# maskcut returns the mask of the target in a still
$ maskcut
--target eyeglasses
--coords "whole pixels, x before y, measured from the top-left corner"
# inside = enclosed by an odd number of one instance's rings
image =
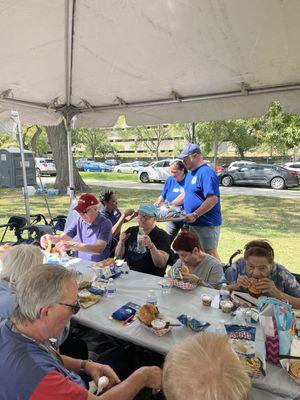
[[[138,214],[137,217],[138,219],[143,220],[147,220],[154,217],[147,215]]]
[[[72,312],[74,315],[78,313],[81,307],[80,304],[79,300],[76,300],[78,301],[74,304],[73,305],[65,303],[60,302],[57,304],[65,306],[72,308]]]
[[[94,207],[89,207],[91,208],[88,208],[84,211],[80,211],[79,213],[80,215],[84,214],[84,215],[88,214],[88,212]]]

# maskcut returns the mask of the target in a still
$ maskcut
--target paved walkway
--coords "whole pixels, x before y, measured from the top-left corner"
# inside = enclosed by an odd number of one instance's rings
[[[283,198],[289,198],[300,199],[300,191],[291,189],[285,190],[277,190],[266,188],[242,187],[235,186],[231,187],[224,187],[220,186],[221,194],[240,195],[263,196]],[[136,189],[151,190],[162,190],[163,184],[157,183],[149,183],[145,184],[140,182],[112,181],[104,181],[102,182],[98,180],[86,180],[86,183],[91,186],[102,186],[114,188]],[[54,183],[55,178],[42,177],[45,183]]]

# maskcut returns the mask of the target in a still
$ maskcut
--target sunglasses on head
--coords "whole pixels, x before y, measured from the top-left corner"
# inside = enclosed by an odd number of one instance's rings
[[[57,304],[72,308],[72,312],[74,315],[78,313],[81,307],[80,304],[79,300],[77,300],[75,304],[72,305],[70,304],[60,302]]]

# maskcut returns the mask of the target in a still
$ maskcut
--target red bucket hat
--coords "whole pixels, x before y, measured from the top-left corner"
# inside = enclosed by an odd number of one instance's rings
[[[80,213],[80,212],[84,212],[88,207],[96,205],[100,202],[98,200],[93,194],[85,193],[79,197],[77,206],[73,209],[77,211]]]

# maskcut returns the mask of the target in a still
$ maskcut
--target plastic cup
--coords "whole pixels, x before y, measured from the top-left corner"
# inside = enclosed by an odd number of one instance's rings
[[[231,313],[231,312],[233,308],[233,302],[232,302],[229,300],[224,300],[220,302],[220,307],[221,305],[222,312],[227,313]]]
[[[203,294],[201,298],[202,298],[202,305],[205,306],[209,306],[207,307],[211,306],[211,305],[213,298],[211,295],[207,294]]]

